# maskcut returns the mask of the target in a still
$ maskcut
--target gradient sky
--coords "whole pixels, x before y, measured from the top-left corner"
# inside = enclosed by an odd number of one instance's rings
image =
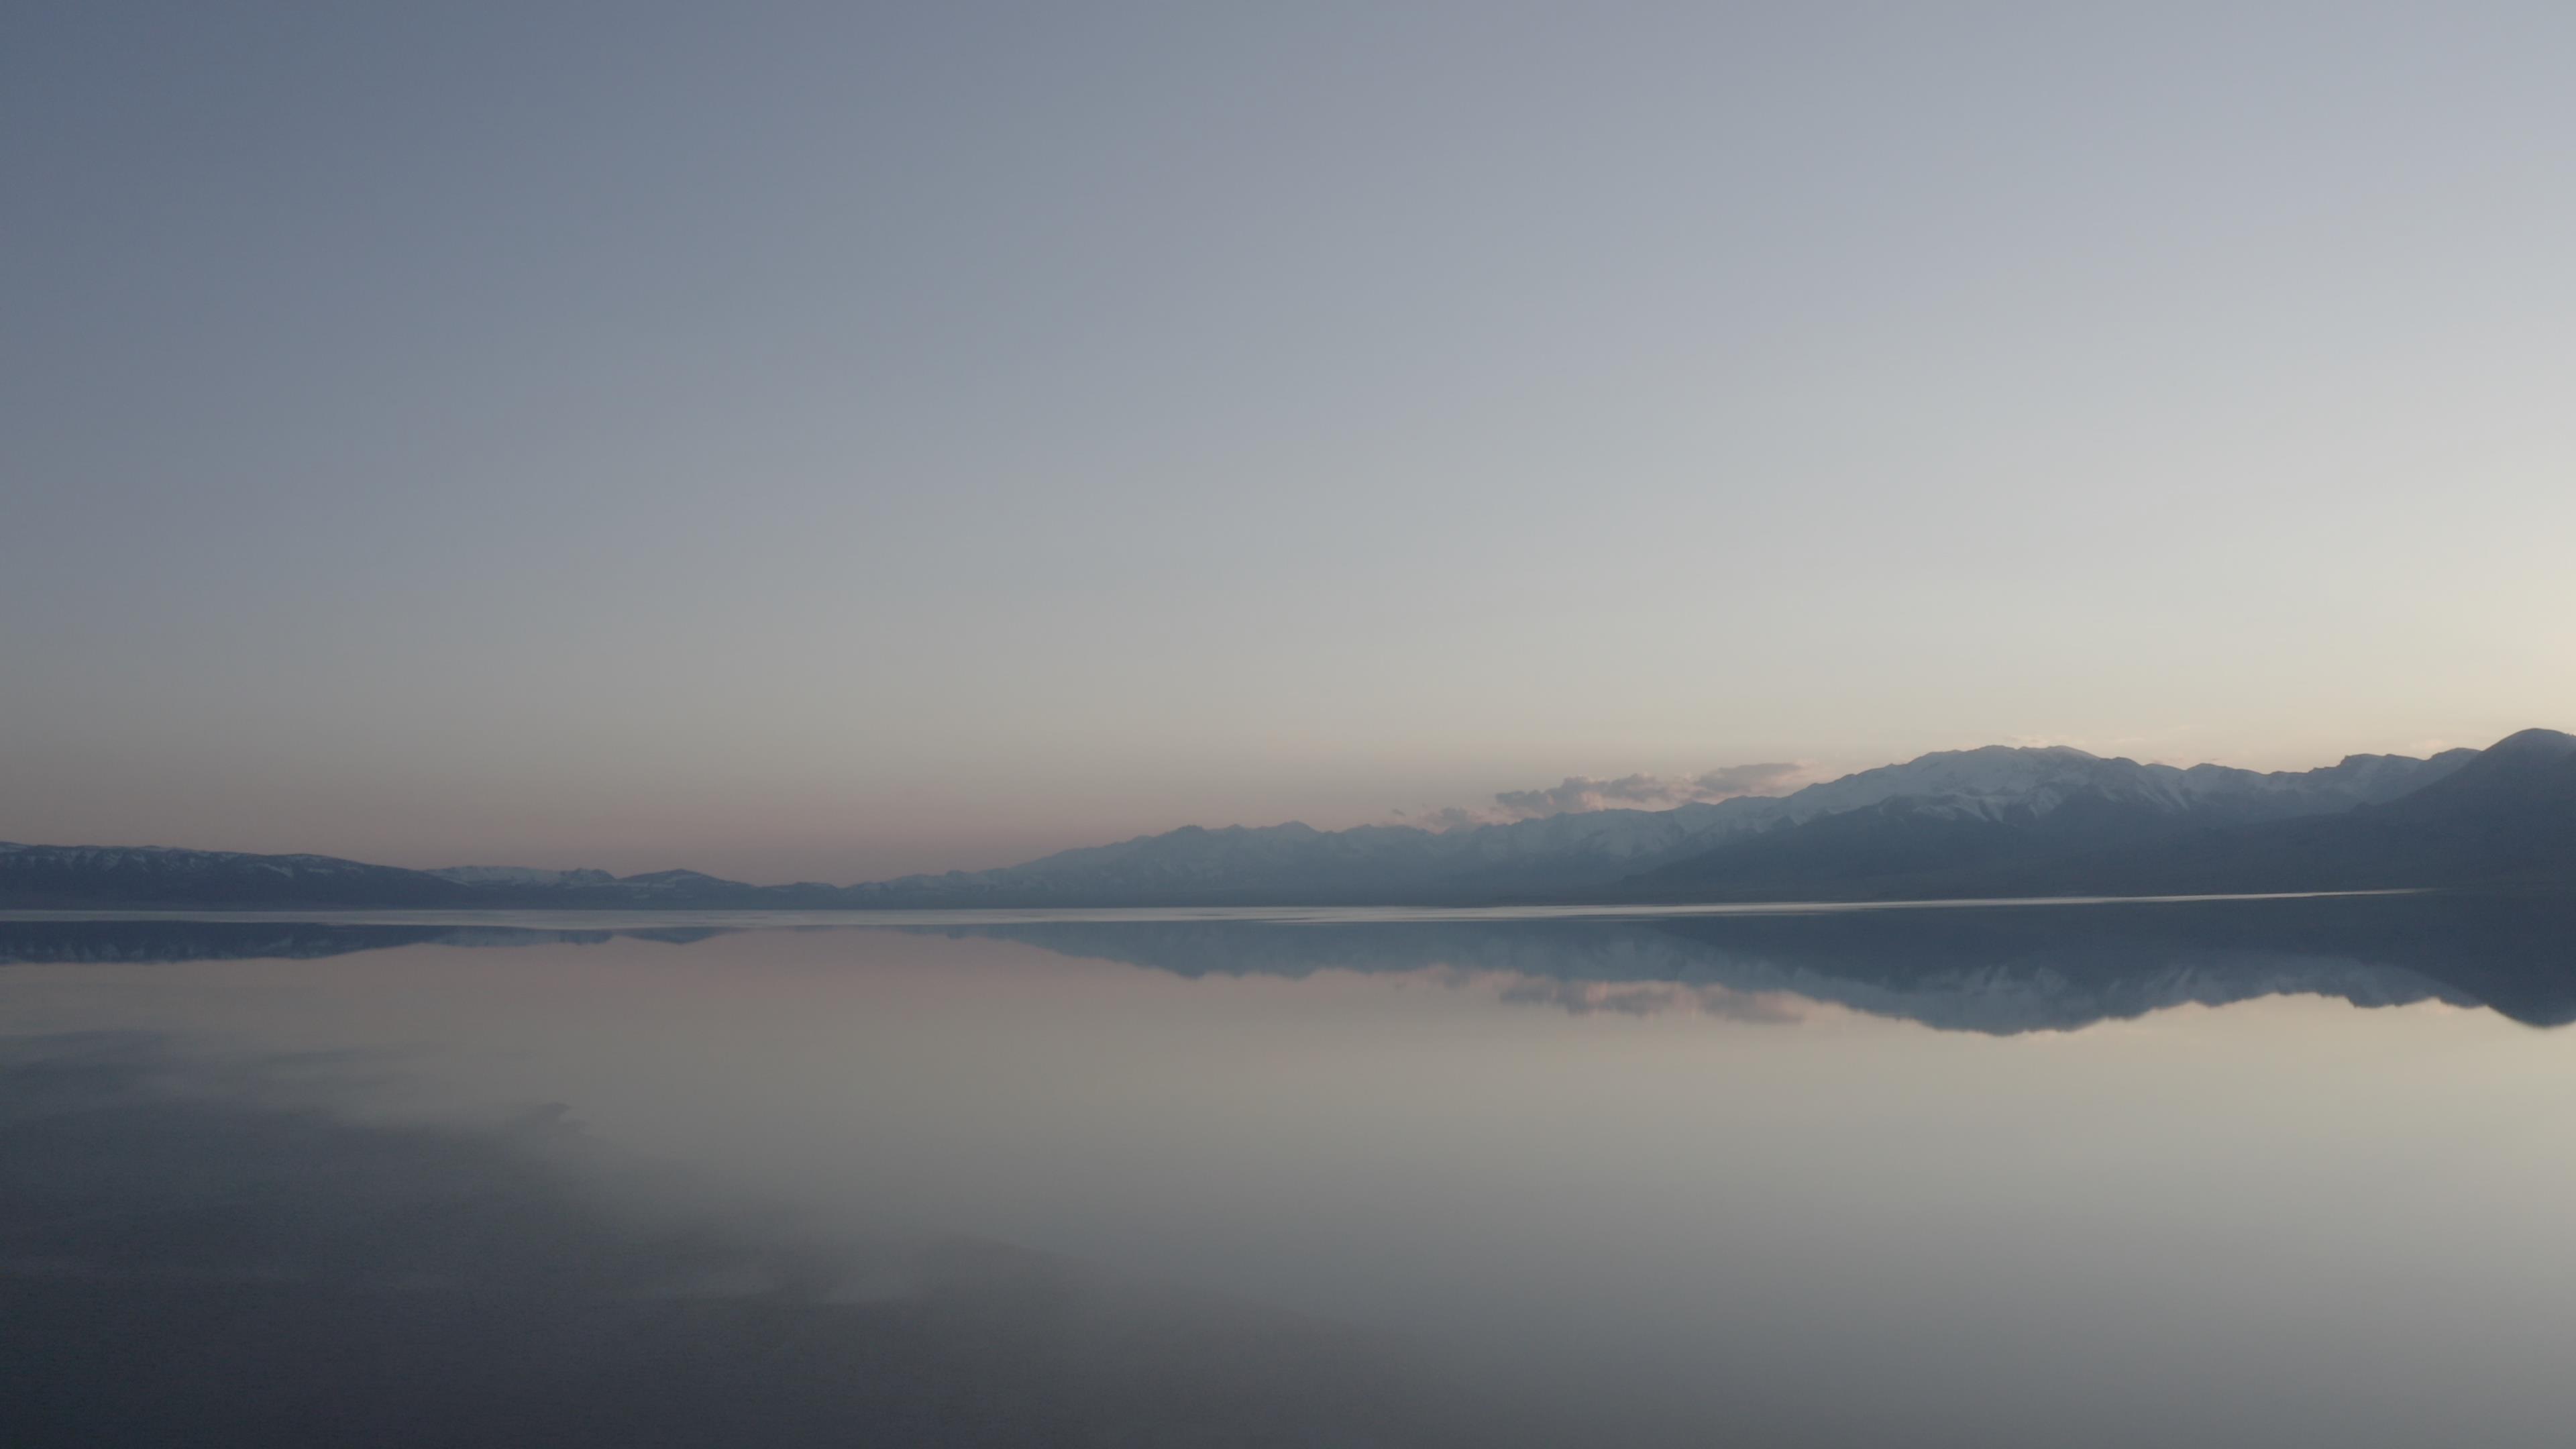
[[[1828,772],[1973,743],[2053,741],[2142,758],[2288,767],[2576,723],[2576,7],[2139,6],[124,5],[14,6],[0,31],[0,838],[322,851],[419,866],[479,861],[845,879],[1004,860],[1193,821],[1355,823],[1590,776],[1796,759]]]

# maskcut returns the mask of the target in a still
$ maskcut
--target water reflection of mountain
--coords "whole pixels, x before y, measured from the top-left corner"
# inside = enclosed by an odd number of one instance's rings
[[[891,928],[855,921],[851,927],[1013,941],[1070,956],[1109,960],[1189,976],[1304,976],[1331,969],[1370,973],[1449,971],[1503,979],[1510,998],[1584,1011],[1648,1011],[1684,1007],[1750,1017],[1794,1017],[1798,1000],[1825,1002],[1947,1029],[1999,1033],[2071,1028],[2187,1004],[2219,1005],[2274,995],[2312,993],[2371,1007],[2433,1001],[2489,1008],[2519,1021],[2555,1027],[2576,1017],[2576,900],[2420,894],[2416,896],[1881,909],[1706,916],[1380,920],[1185,919],[1013,921]],[[496,923],[413,924],[171,919],[0,920],[0,963],[326,957],[403,946],[490,947],[604,943],[622,937],[684,945],[731,933],[731,927],[548,928]]]
[[[1631,919],[1453,920],[1323,924],[1234,920],[1010,923],[950,930],[1194,976],[1449,970],[1508,978],[1511,996],[1582,1010],[1653,1010],[1683,1005],[1750,1017],[1795,1015],[1794,997],[1947,1028],[2001,1034],[2076,1027],[2191,1003],[2218,1005],[2281,994],[2321,994],[2369,1007],[2431,1001],[2487,1007],[2535,1026],[2576,1021],[2576,905],[2532,899],[2393,896],[2333,899],[1941,908]]]
[[[534,928],[491,924],[402,924],[240,920],[141,919],[0,919],[0,963],[173,962],[196,960],[311,959],[407,946],[498,947],[604,943],[622,936],[684,944],[724,933],[719,929],[657,927],[631,930]]]

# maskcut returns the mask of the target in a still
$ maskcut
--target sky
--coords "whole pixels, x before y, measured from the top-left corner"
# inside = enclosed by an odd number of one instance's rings
[[[1188,823],[1380,823],[1600,781],[1790,764],[1817,776],[1980,743],[2060,743],[2143,759],[2289,768],[2576,725],[2576,86],[2576,10],[2562,5],[558,5],[97,4],[9,8],[0,39],[0,839],[326,852],[407,865],[690,866],[753,880],[848,879],[982,865]]]

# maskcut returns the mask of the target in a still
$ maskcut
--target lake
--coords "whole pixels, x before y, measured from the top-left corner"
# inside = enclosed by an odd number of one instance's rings
[[[761,916],[0,917],[0,1440],[12,1444],[934,1444],[2563,1445],[2576,1418],[2576,1034],[2576,910],[2541,900],[2395,897],[1631,913],[1323,911]]]

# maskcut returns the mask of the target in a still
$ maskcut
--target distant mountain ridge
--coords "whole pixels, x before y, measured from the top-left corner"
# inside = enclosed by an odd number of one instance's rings
[[[2078,749],[1993,747],[1931,754],[1772,797],[1744,796],[1661,811],[1604,810],[1438,833],[1393,825],[1325,833],[1297,823],[1264,828],[1190,829],[1066,852],[1000,870],[906,877],[852,889],[886,905],[1083,904],[1348,903],[1632,895],[1648,880],[1689,900],[1706,884],[1688,865],[1729,846],[1752,857],[1809,823],[1874,810],[1903,812],[1925,820],[1982,823],[2016,835],[2049,833],[2042,821],[2099,817],[2148,834],[2189,824],[2230,825],[2337,812],[2396,798],[2462,766],[2478,752],[2456,749],[2430,759],[2363,754],[2311,771],[2263,773],[2210,764],[2184,768],[2097,757]],[[1831,872],[1810,868],[1793,875],[1800,889],[1823,889]]]
[[[758,886],[679,869],[622,877],[601,870],[471,866],[422,871],[309,855],[267,856],[170,848],[0,845],[0,907],[69,909],[558,908],[879,909],[1331,904],[1454,904],[2200,893],[2489,885],[2538,890],[2576,887],[2576,735],[2529,729],[2484,750],[2449,750],[2428,759],[2366,754],[2297,773],[2147,764],[2065,748],[1992,747],[1935,753],[1774,796],[1744,796],[1664,810],[1602,810],[1442,831],[1393,824],[1327,832],[1302,824],[1186,829],[1052,854],[1017,866],[861,883]]]

